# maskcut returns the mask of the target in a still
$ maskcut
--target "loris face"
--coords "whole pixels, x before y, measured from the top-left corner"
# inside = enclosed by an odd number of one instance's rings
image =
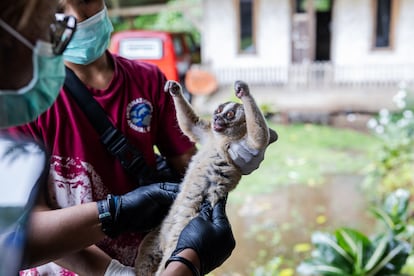
[[[245,132],[246,127],[245,120],[245,115],[243,107],[240,103],[228,102],[220,105],[218,107],[214,112],[212,120],[212,125],[215,132],[230,136],[239,136],[240,132]]]

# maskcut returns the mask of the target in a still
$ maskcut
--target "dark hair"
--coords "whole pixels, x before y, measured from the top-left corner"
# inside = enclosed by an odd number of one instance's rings
[[[6,22],[18,31],[24,29],[30,22],[34,12],[36,11],[37,5],[39,1],[37,0],[2,0],[0,3],[0,18]]]
[[[49,31],[49,26],[52,22],[56,10],[57,0],[0,0],[0,18],[8,25],[34,45],[38,39],[48,40],[50,36]],[[14,84],[9,84],[19,78],[25,79],[24,75],[28,76],[27,71],[31,71],[31,50],[26,46],[21,43],[17,43],[16,38],[0,26],[0,68],[1,73],[0,80],[3,88],[15,88]]]

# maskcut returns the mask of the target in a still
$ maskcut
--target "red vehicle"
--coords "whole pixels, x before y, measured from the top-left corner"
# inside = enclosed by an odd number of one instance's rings
[[[190,48],[184,35],[186,33],[176,33],[160,31],[142,30],[130,30],[126,31],[121,31],[113,34],[109,48],[110,51],[128,59],[145,61],[151,63],[156,64],[165,75],[169,79],[175,80],[183,83],[185,75],[191,65],[193,56]]]

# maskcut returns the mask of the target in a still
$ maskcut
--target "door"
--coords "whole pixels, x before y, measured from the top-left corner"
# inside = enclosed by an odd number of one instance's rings
[[[293,0],[292,29],[292,63],[296,64],[309,63],[315,61],[326,61],[330,60],[331,31],[332,9],[333,0]]]

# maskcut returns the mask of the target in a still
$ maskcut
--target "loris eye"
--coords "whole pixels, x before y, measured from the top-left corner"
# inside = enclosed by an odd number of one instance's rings
[[[235,112],[234,111],[230,111],[226,113],[226,118],[229,119],[233,119],[235,116]]]
[[[222,112],[223,108],[224,107],[220,106],[215,110],[215,114],[218,114]]]

